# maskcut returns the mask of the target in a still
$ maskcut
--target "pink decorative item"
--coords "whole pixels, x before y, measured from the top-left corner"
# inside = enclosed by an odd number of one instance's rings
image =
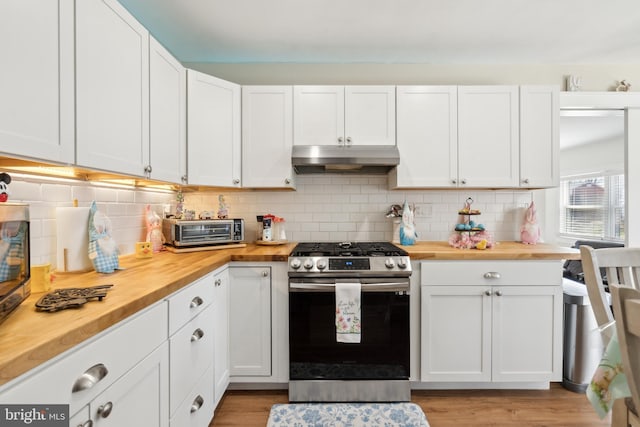
[[[145,218],[146,220],[147,232],[146,241],[151,243],[152,251],[155,253],[162,251],[165,239],[162,233],[162,225],[160,217],[156,213],[151,210],[150,205],[146,205],[146,214]]]
[[[541,231],[537,221],[536,209],[533,201],[532,201],[526,212],[524,222],[521,228],[521,239],[522,243],[534,245],[540,241],[541,237]]]

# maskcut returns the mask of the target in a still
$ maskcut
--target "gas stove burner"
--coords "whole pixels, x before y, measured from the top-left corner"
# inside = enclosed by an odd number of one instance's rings
[[[297,244],[290,256],[305,257],[324,257],[328,256],[349,257],[359,257],[408,256],[407,252],[388,242],[340,242],[336,243],[328,242],[305,242]]]

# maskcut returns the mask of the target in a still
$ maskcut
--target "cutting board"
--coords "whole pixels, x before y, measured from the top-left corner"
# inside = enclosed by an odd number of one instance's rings
[[[238,248],[242,248],[248,246],[244,243],[238,243],[236,244],[226,244],[206,246],[188,247],[183,248],[179,248],[171,246],[165,246],[165,249],[171,252],[176,253],[183,253],[203,251],[207,251],[227,249]]]

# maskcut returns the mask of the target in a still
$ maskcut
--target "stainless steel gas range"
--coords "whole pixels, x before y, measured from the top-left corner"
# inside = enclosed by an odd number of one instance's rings
[[[354,242],[325,243],[299,243],[289,256],[289,342],[290,368],[289,401],[410,401],[409,375],[410,371],[409,310],[411,264],[407,252],[387,242]],[[336,292],[345,284],[356,284],[359,291],[359,319],[358,342],[343,342],[337,339]]]

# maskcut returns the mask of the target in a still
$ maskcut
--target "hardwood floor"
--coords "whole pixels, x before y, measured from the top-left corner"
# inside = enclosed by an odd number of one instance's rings
[[[601,427],[610,425],[610,418],[599,419],[585,395],[567,391],[558,384],[553,384],[550,390],[457,390],[435,391],[413,391],[411,400],[420,405],[427,417],[430,427],[463,426],[526,426]],[[278,403],[288,403],[286,391],[227,391],[216,411],[215,416],[209,427],[227,427],[231,426],[254,427],[265,427],[267,422],[271,405]]]

